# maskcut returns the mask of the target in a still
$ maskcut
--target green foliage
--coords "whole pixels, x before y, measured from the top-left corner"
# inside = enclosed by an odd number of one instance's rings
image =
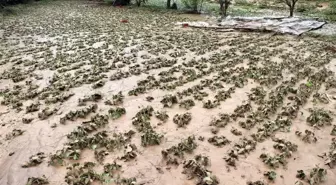
[[[105,3],[109,4],[113,4],[114,2],[114,0],[104,0]]]
[[[336,1],[332,1],[329,3],[329,7],[325,9],[319,11],[315,11],[315,12],[313,11],[308,13],[315,13],[311,15],[313,15],[321,18],[327,21],[336,21]]]
[[[298,12],[309,12],[314,10],[315,8],[315,6],[311,4],[305,4],[301,3],[303,4],[298,4],[297,11]]]
[[[187,153],[192,153],[197,147],[198,146],[196,142],[195,141],[195,136],[189,136],[189,137],[183,140],[179,143],[178,144],[167,149],[162,151],[161,152],[164,158],[167,159],[171,153],[172,156],[176,156],[180,158],[183,158],[184,154]]]
[[[109,114],[113,120],[120,118],[122,115],[126,114],[126,112],[125,108],[119,107],[118,107],[114,109],[113,108],[109,109],[108,114],[109,112]]]
[[[155,114],[156,118],[163,122],[166,122],[168,120],[169,116],[167,113],[168,112],[162,111],[159,111],[155,112]]]
[[[247,1],[249,0],[236,0],[235,3],[236,5],[247,6],[251,4]]]
[[[135,2],[137,6],[141,6],[141,4],[145,4],[149,1],[147,0],[135,0]]]
[[[232,141],[230,141],[224,136],[215,136],[210,138],[209,137],[208,142],[218,147],[222,147],[230,143]]]
[[[183,5],[188,9],[190,9],[194,12],[197,13],[195,12],[200,12],[202,7],[203,3],[204,0],[182,0]]]
[[[308,124],[311,126],[315,126],[322,127],[326,125],[331,125],[333,120],[332,115],[332,113],[323,109],[310,109],[311,114],[307,119]]]
[[[331,1],[329,7],[329,9],[334,9],[332,10],[336,11],[336,1]]]
[[[306,85],[308,87],[312,87],[313,86],[312,82],[307,82]]]
[[[328,10],[324,11],[324,14],[328,16],[336,16],[336,8],[329,8]]]
[[[165,95],[161,101],[160,101],[163,105],[164,107],[168,107],[170,108],[174,105],[172,104],[177,104],[178,102],[177,97],[169,94],[170,95]]]
[[[308,178],[308,182],[310,185],[314,185],[321,184],[325,179],[327,174],[327,170],[322,168],[316,167],[314,168],[310,171],[310,173]]]
[[[264,1],[260,1],[258,4],[258,8],[263,9],[267,8],[268,7],[269,7],[268,1],[262,0]]]
[[[141,145],[145,147],[148,146],[158,145],[160,144],[163,137],[163,135],[157,133],[152,129],[147,129],[143,132],[145,133],[141,136]]]
[[[276,179],[276,175],[277,175],[275,171],[268,171],[264,173],[264,176],[268,178],[270,181],[274,181]]]

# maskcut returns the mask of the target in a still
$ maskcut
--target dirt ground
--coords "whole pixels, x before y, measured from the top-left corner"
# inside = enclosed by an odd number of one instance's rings
[[[126,184],[181,185],[204,184],[243,185],[248,183],[252,185],[273,184],[289,185],[298,184],[319,184],[334,185],[336,181],[336,139],[335,113],[336,97],[336,52],[332,43],[306,38],[259,33],[224,33],[207,30],[176,27],[174,23],[190,20],[188,16],[166,11],[156,11],[140,8],[116,8],[83,1],[57,1],[47,3],[28,5],[17,15],[4,18],[0,28],[0,125],[0,185],[43,184],[47,181],[52,185],[71,184]]]

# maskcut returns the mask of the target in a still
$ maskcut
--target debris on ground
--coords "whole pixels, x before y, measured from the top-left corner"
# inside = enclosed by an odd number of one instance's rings
[[[22,165],[23,168],[27,168],[31,167],[36,166],[42,163],[44,158],[46,158],[45,154],[42,152],[40,152],[34,155],[29,157],[29,161]]]
[[[40,104],[38,103],[33,103],[29,105],[26,107],[26,113],[29,113],[38,111],[40,108]]]
[[[42,111],[38,113],[38,117],[40,120],[44,120],[46,119],[58,111],[59,110],[55,108],[53,109],[48,107],[42,110]]]
[[[20,129],[13,129],[12,132],[7,134],[5,138],[7,139],[5,140],[10,140],[18,136],[22,135],[25,131]]]
[[[309,20],[300,18],[286,17],[229,17],[231,18],[224,19],[217,25],[205,22],[177,22],[178,25],[188,24],[189,27],[214,29],[221,31],[231,31],[235,30],[250,31],[269,32],[284,33],[296,35],[300,35],[306,32],[317,29],[321,28],[326,23],[321,21],[313,20]]]
[[[94,94],[87,96],[86,96],[83,98],[78,99],[78,106],[86,106],[86,103],[91,101],[92,102],[97,102],[102,99],[102,94],[98,93],[94,93]]]
[[[40,177],[29,177],[27,181],[26,185],[44,185],[49,184],[49,183],[48,179],[44,176]]]

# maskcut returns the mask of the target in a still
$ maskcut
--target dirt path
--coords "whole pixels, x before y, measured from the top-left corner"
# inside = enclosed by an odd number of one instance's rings
[[[309,181],[331,185],[336,181],[335,168],[330,168],[336,161],[336,157],[332,155],[336,147],[331,133],[336,132],[334,117],[336,89],[336,53],[329,49],[332,44],[307,38],[253,33],[224,33],[176,27],[174,22],[187,21],[186,17],[167,12],[157,12],[141,9],[116,8],[74,1],[67,2],[58,1],[28,6],[18,16],[6,17],[1,28],[0,49],[0,98],[1,102],[0,109],[0,185],[11,185],[26,184],[29,177],[35,182],[44,175],[52,185],[69,184],[182,184],[247,184],[294,184],[299,181],[306,185]],[[296,178],[297,170],[303,170],[307,177],[301,180]],[[274,171],[277,177],[272,182],[266,178],[274,178]],[[314,168],[319,170],[319,174],[313,173]],[[91,163],[84,162],[95,162],[95,166],[91,168]],[[310,171],[315,178],[309,178]],[[329,165],[324,164],[330,159]]]

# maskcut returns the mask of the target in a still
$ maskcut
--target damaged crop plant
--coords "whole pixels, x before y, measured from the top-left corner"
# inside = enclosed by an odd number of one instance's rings
[[[74,185],[105,184],[130,185],[141,184],[159,184],[171,174],[176,178],[169,183],[176,184],[186,183],[204,185],[227,184],[233,182],[235,174],[245,174],[240,183],[253,185],[278,184],[285,180],[297,178],[298,184],[333,184],[333,171],[336,165],[335,148],[336,125],[335,120],[335,100],[336,78],[332,68],[336,55],[331,42],[324,42],[322,38],[316,39],[303,36],[298,40],[293,36],[264,33],[250,33],[235,31],[225,32],[176,26],[175,22],[188,22],[191,17],[171,11],[153,11],[146,8],[99,6],[95,4],[78,1],[51,1],[43,3],[38,2],[18,8],[23,10],[16,15],[3,17],[0,33],[0,117],[1,121],[0,148],[1,161],[10,161],[12,165],[2,164],[3,181],[22,184],[12,177],[17,166],[20,174],[29,175],[23,182],[31,185],[50,184],[70,184]],[[282,173],[287,167],[300,166],[303,160],[306,167],[292,170],[295,174]],[[253,169],[262,169],[256,178]]]
[[[197,155],[196,155],[194,159],[189,159],[191,160],[184,161],[183,166],[184,171],[182,173],[186,174],[188,179],[192,179],[197,178],[197,180],[196,184],[216,185],[219,184],[219,181],[216,176],[212,175],[211,171],[208,170],[207,167],[210,166],[210,161],[208,157],[207,156]]]
[[[316,126],[321,127],[327,125],[331,125],[331,124],[333,120],[332,113],[329,111],[328,111],[321,109],[312,109],[314,110],[310,110],[311,114],[307,119],[308,124],[312,126]]]

